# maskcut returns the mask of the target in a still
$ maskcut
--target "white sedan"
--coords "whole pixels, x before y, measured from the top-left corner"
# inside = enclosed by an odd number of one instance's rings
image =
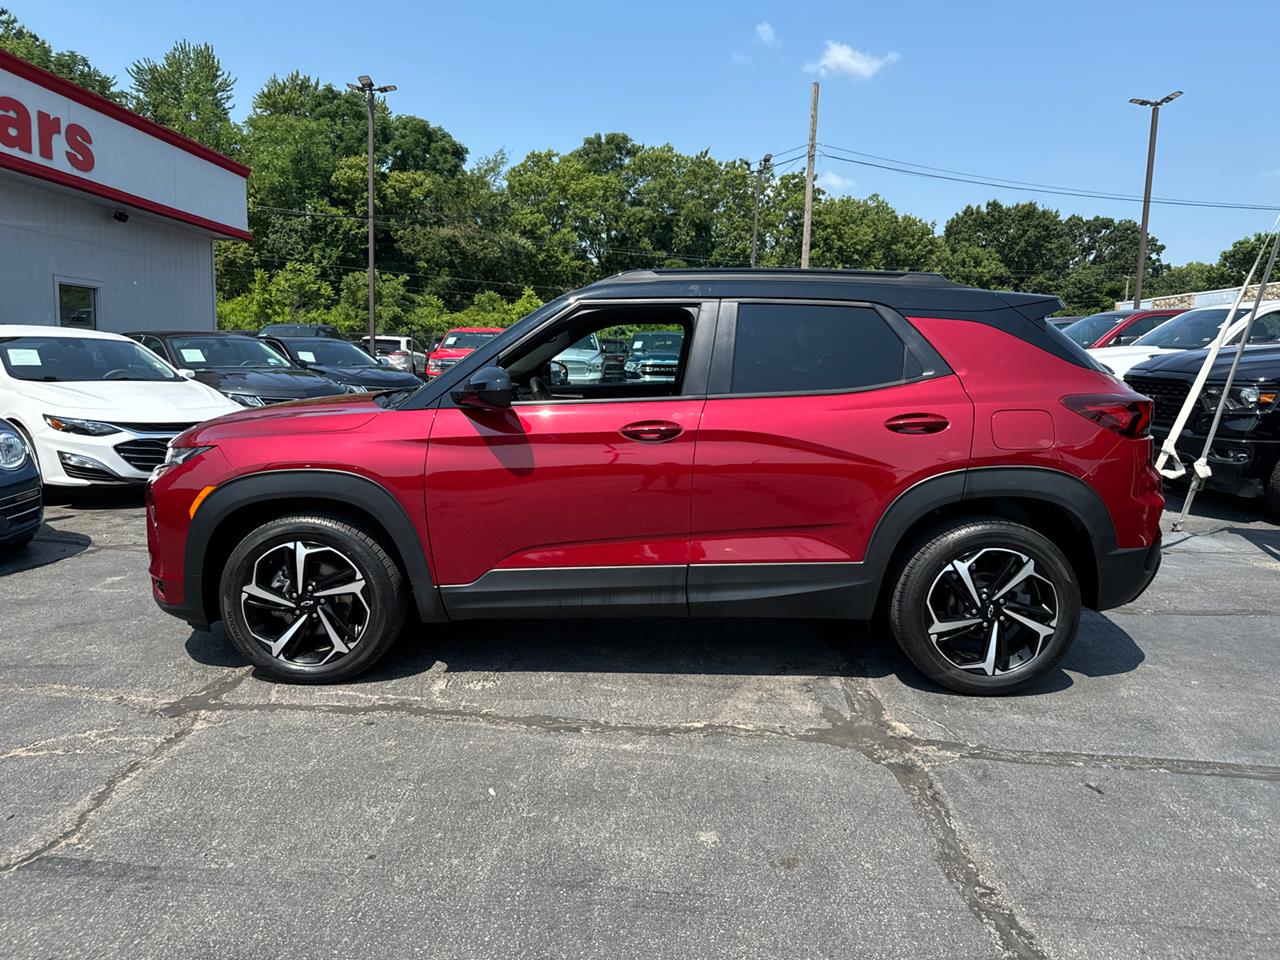
[[[1230,307],[1207,307],[1190,310],[1177,315],[1126,346],[1107,347],[1089,351],[1090,356],[1107,367],[1117,376],[1122,378],[1133,367],[1154,356],[1208,347],[1227,318]],[[1280,342],[1280,301],[1263,301],[1250,334],[1250,344]],[[1229,345],[1237,341],[1244,328],[1247,309],[1241,307],[1224,343]]]
[[[78,329],[0,324],[0,416],[17,426],[33,449],[44,484],[63,486],[85,486],[146,481],[153,467],[164,461],[168,440],[196,423],[241,409],[237,404],[207,385],[181,377],[172,367],[134,341],[121,335]]]

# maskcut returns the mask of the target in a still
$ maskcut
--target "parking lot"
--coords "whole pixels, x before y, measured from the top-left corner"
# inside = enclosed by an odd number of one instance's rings
[[[998,700],[958,697],[931,686],[877,632],[806,622],[510,622],[411,631],[376,671],[347,686],[289,687],[254,677],[221,634],[192,633],[151,604],[139,498],[54,499],[34,545],[0,559],[0,943],[5,957],[476,957],[1274,957],[1280,949],[1280,529],[1227,498],[1202,495],[1187,533],[1168,537],[1163,572],[1142,599],[1107,615],[1089,614],[1063,667],[1032,692]]]

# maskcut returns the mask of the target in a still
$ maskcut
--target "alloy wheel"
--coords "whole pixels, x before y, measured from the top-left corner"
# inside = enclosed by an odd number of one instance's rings
[[[357,564],[338,549],[316,541],[295,540],[270,547],[255,560],[248,581],[242,585],[240,600],[242,614],[251,636],[274,659],[301,666],[322,666],[350,654],[361,639],[372,615],[365,593],[366,581]]]
[[[1057,590],[1026,553],[1011,548],[989,547],[965,553],[948,564],[933,581],[926,598],[927,635],[939,654],[955,668],[989,676],[998,676],[1025,668],[1040,655],[1057,628],[1059,608]]]

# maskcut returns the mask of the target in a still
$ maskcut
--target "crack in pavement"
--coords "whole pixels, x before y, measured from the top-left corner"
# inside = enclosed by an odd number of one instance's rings
[[[65,847],[79,842],[98,814],[124,787],[148,770],[159,766],[170,753],[193,733],[204,725],[200,710],[200,704],[209,704],[232,690],[246,679],[249,671],[245,669],[217,680],[157,711],[160,715],[185,721],[175,730],[160,740],[150,752],[131,761],[90,797],[88,803],[67,829],[31,850],[0,866],[0,875],[9,875],[27,865]],[[169,712],[180,705],[180,711]]]
[[[886,706],[873,689],[869,674],[864,668],[861,686],[854,687],[852,676],[840,684],[849,712],[848,716],[829,706],[824,712],[830,727],[811,731],[799,738],[855,751],[892,774],[936,846],[939,866],[967,909],[986,930],[1003,957],[1018,960],[1048,960],[1033,933],[1024,926],[1006,893],[983,875],[977,859],[960,832],[950,804],[930,768],[927,755],[920,750],[918,739],[890,719]]]

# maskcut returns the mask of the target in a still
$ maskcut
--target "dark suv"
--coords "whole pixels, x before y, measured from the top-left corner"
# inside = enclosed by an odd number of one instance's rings
[[[1151,403],[1104,371],[1043,319],[1062,306],[1055,297],[970,289],[935,275],[813,271],[642,271],[618,275],[551,301],[417,390],[287,404],[224,416],[181,434],[147,487],[152,589],[160,606],[198,628],[222,618],[236,647],[262,671],[295,681],[339,680],[368,668],[389,647],[410,612],[426,626],[452,619],[589,616],[816,617],[867,620],[880,611],[908,656],[936,682],[968,693],[1006,693],[1052,670],[1074,637],[1082,605],[1106,610],[1142,593],[1157,571],[1162,498],[1148,431]],[[556,356],[583,338],[618,328],[682,331],[679,366],[671,378],[613,381],[565,376]]]

